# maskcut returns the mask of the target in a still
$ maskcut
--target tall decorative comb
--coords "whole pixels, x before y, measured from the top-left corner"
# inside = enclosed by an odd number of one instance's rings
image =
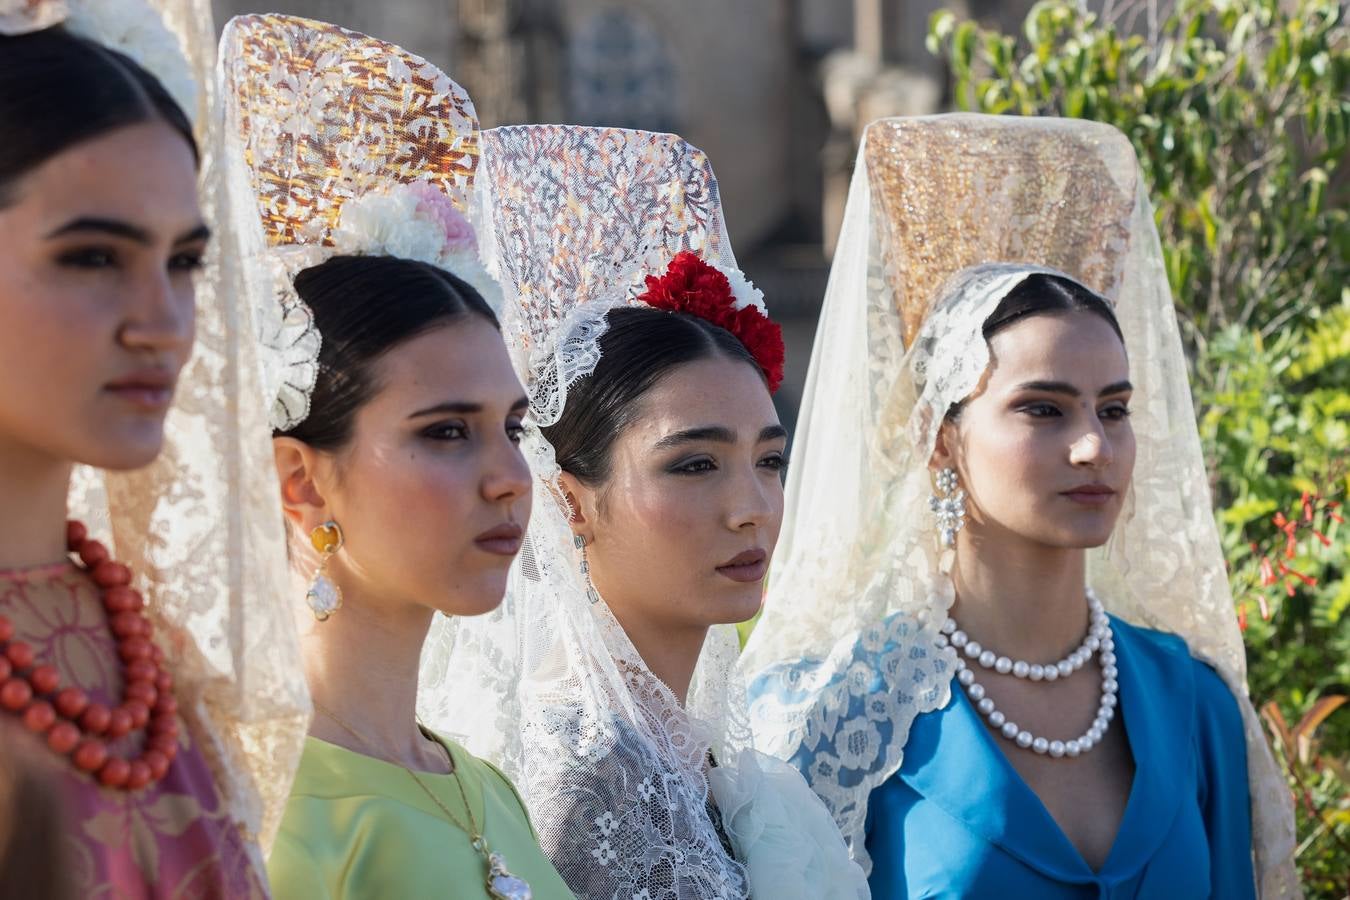
[[[967,266],[994,260],[1026,262],[1061,270],[1106,296],[1114,297],[1128,241],[1137,188],[1134,152],[1126,137],[1112,127],[1086,121],[955,114],[931,117],[884,119],[867,126],[865,158],[874,207],[883,228],[882,246],[886,275],[903,318],[905,346],[911,343],[943,283]]]

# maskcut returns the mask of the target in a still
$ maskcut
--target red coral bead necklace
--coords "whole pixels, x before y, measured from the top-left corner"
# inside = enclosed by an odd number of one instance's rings
[[[53,666],[37,662],[32,646],[14,639],[15,629],[10,619],[0,614],[0,707],[20,720],[25,728],[46,741],[48,747],[107,788],[134,791],[161,781],[176,756],[178,745],[178,723],[171,675],[162,668],[163,652],[152,641],[152,625],[143,614],[144,598],[130,586],[131,572],[127,566],[112,560],[104,544],[88,538],[87,528],[75,520],[67,524],[67,547],[99,588],[122,667],[124,686],[121,702],[113,708],[90,700],[84,691],[74,686],[62,687],[59,673]],[[112,755],[107,743],[142,729],[146,735],[140,752],[129,759]]]

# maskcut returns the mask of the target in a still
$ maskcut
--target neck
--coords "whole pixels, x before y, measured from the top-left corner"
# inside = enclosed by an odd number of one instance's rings
[[[364,599],[357,590],[344,587],[344,605],[327,620],[318,623],[302,603],[299,613],[309,621],[301,627],[301,641],[307,682],[317,710],[310,734],[360,753],[416,769],[445,770],[443,755],[424,738],[416,724],[416,701],[420,652],[433,616],[427,608],[411,606],[389,609]]]
[[[644,662],[654,675],[672,690],[681,706],[686,703],[689,687],[707,636],[708,628],[704,626],[690,626],[675,627],[667,623],[638,621],[636,616],[622,616],[616,611],[616,616]]]
[[[0,493],[6,515],[0,518],[0,569],[26,568],[60,561],[66,555],[66,538],[67,498],[73,465],[69,462],[0,440]]]
[[[1078,549],[1063,549],[1034,544],[1010,535],[999,535],[997,541],[981,536],[976,528],[959,533],[953,578],[957,596],[951,615],[971,638],[1000,654],[1033,662],[1055,661],[1079,645],[1087,631],[1089,618],[1086,597],[1085,551]]]

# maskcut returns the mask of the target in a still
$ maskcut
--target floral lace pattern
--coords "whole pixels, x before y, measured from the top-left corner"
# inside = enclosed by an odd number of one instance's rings
[[[482,171],[479,180],[483,201],[486,261],[509,295],[502,330],[518,352],[521,368],[526,368],[535,416],[543,424],[556,420],[565,402],[566,384],[591,371],[598,360],[597,331],[558,327],[575,311],[594,303],[625,303],[639,273],[660,272],[680,250],[693,250],[712,262],[735,267],[723,219],[717,184],[705,154],[673,135],[604,128],[534,125],[495,128],[482,133]]]
[[[263,233],[249,258],[261,260],[254,290],[259,339],[265,350],[265,400],[276,429],[289,430],[307,417],[322,341],[311,314],[292,288],[294,276],[336,254],[382,253],[448,267],[494,302],[497,286],[481,269],[468,220],[463,215],[478,162],[478,125],[473,106],[463,89],[432,64],[393,45],[333,25],[281,15],[251,15],[231,20],[222,38],[222,87],[226,96],[232,172],[242,216],[249,208],[262,217]]]
[[[739,643],[733,626],[716,626],[707,638],[685,705],[652,673],[603,599],[596,596],[573,541],[553,448],[533,429],[523,444],[535,478],[531,531],[513,569],[506,599],[493,614],[451,622],[438,616],[423,655],[419,710],[430,726],[460,734],[473,752],[498,762],[518,787],[531,813],[543,846],[568,884],[580,897],[667,900],[746,897],[751,888],[746,861],[773,868],[763,855],[774,837],[808,842],[833,837],[839,854],[788,840],[787,856],[850,865],[834,827],[799,834],[780,819],[772,828],[753,812],[784,808],[747,801],[759,785],[739,763],[750,742],[743,695],[733,675]],[[530,126],[485,131],[480,190],[488,264],[500,275],[506,297],[503,332],[530,389],[532,421],[546,425],[556,420],[566,401],[567,386],[594,370],[608,310],[629,301],[638,271],[661,271],[676,253],[690,249],[719,264],[734,265],[711,169],[702,154],[674,136],[612,129]],[[729,762],[715,770],[741,815],[723,831],[710,801],[711,759]],[[818,863],[826,883],[846,883],[827,862]]]
[[[1093,123],[963,115],[875,122],[863,141],[818,333],[789,481],[787,511],[763,615],[741,663],[753,675],[752,720],[760,747],[798,764],[837,819],[857,858],[870,869],[861,835],[869,792],[898,769],[912,719],[947,702],[950,673],[934,659],[933,632],[953,600],[950,551],[942,554],[925,508],[932,489],[928,467],[938,426],[951,404],[968,396],[989,363],[982,324],[1007,290],[1041,265],[997,265],[956,273],[992,256],[1052,264],[1113,300],[1130,355],[1137,457],[1132,491],[1109,544],[1089,554],[1089,582],[1113,613],[1130,622],[1181,635],[1195,655],[1217,667],[1239,700],[1247,725],[1255,850],[1264,897],[1293,895],[1293,829],[1288,795],[1246,696],[1244,655],[1217,539],[1181,345],[1150,205],[1127,139]],[[952,215],[979,219],[951,231]]]

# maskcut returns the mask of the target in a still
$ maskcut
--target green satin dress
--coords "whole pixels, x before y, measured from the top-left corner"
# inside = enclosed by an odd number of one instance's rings
[[[404,768],[309,737],[267,868],[276,900],[364,900],[368,898],[416,898],[451,897],[464,900],[487,900],[487,863],[471,845],[469,835],[440,809]],[[496,768],[451,741],[441,738],[456,766],[473,816],[491,851],[501,855],[509,872],[528,883],[535,900],[575,900],[540,848],[526,812],[512,785]],[[454,776],[418,773],[418,778],[461,822],[470,822]]]

